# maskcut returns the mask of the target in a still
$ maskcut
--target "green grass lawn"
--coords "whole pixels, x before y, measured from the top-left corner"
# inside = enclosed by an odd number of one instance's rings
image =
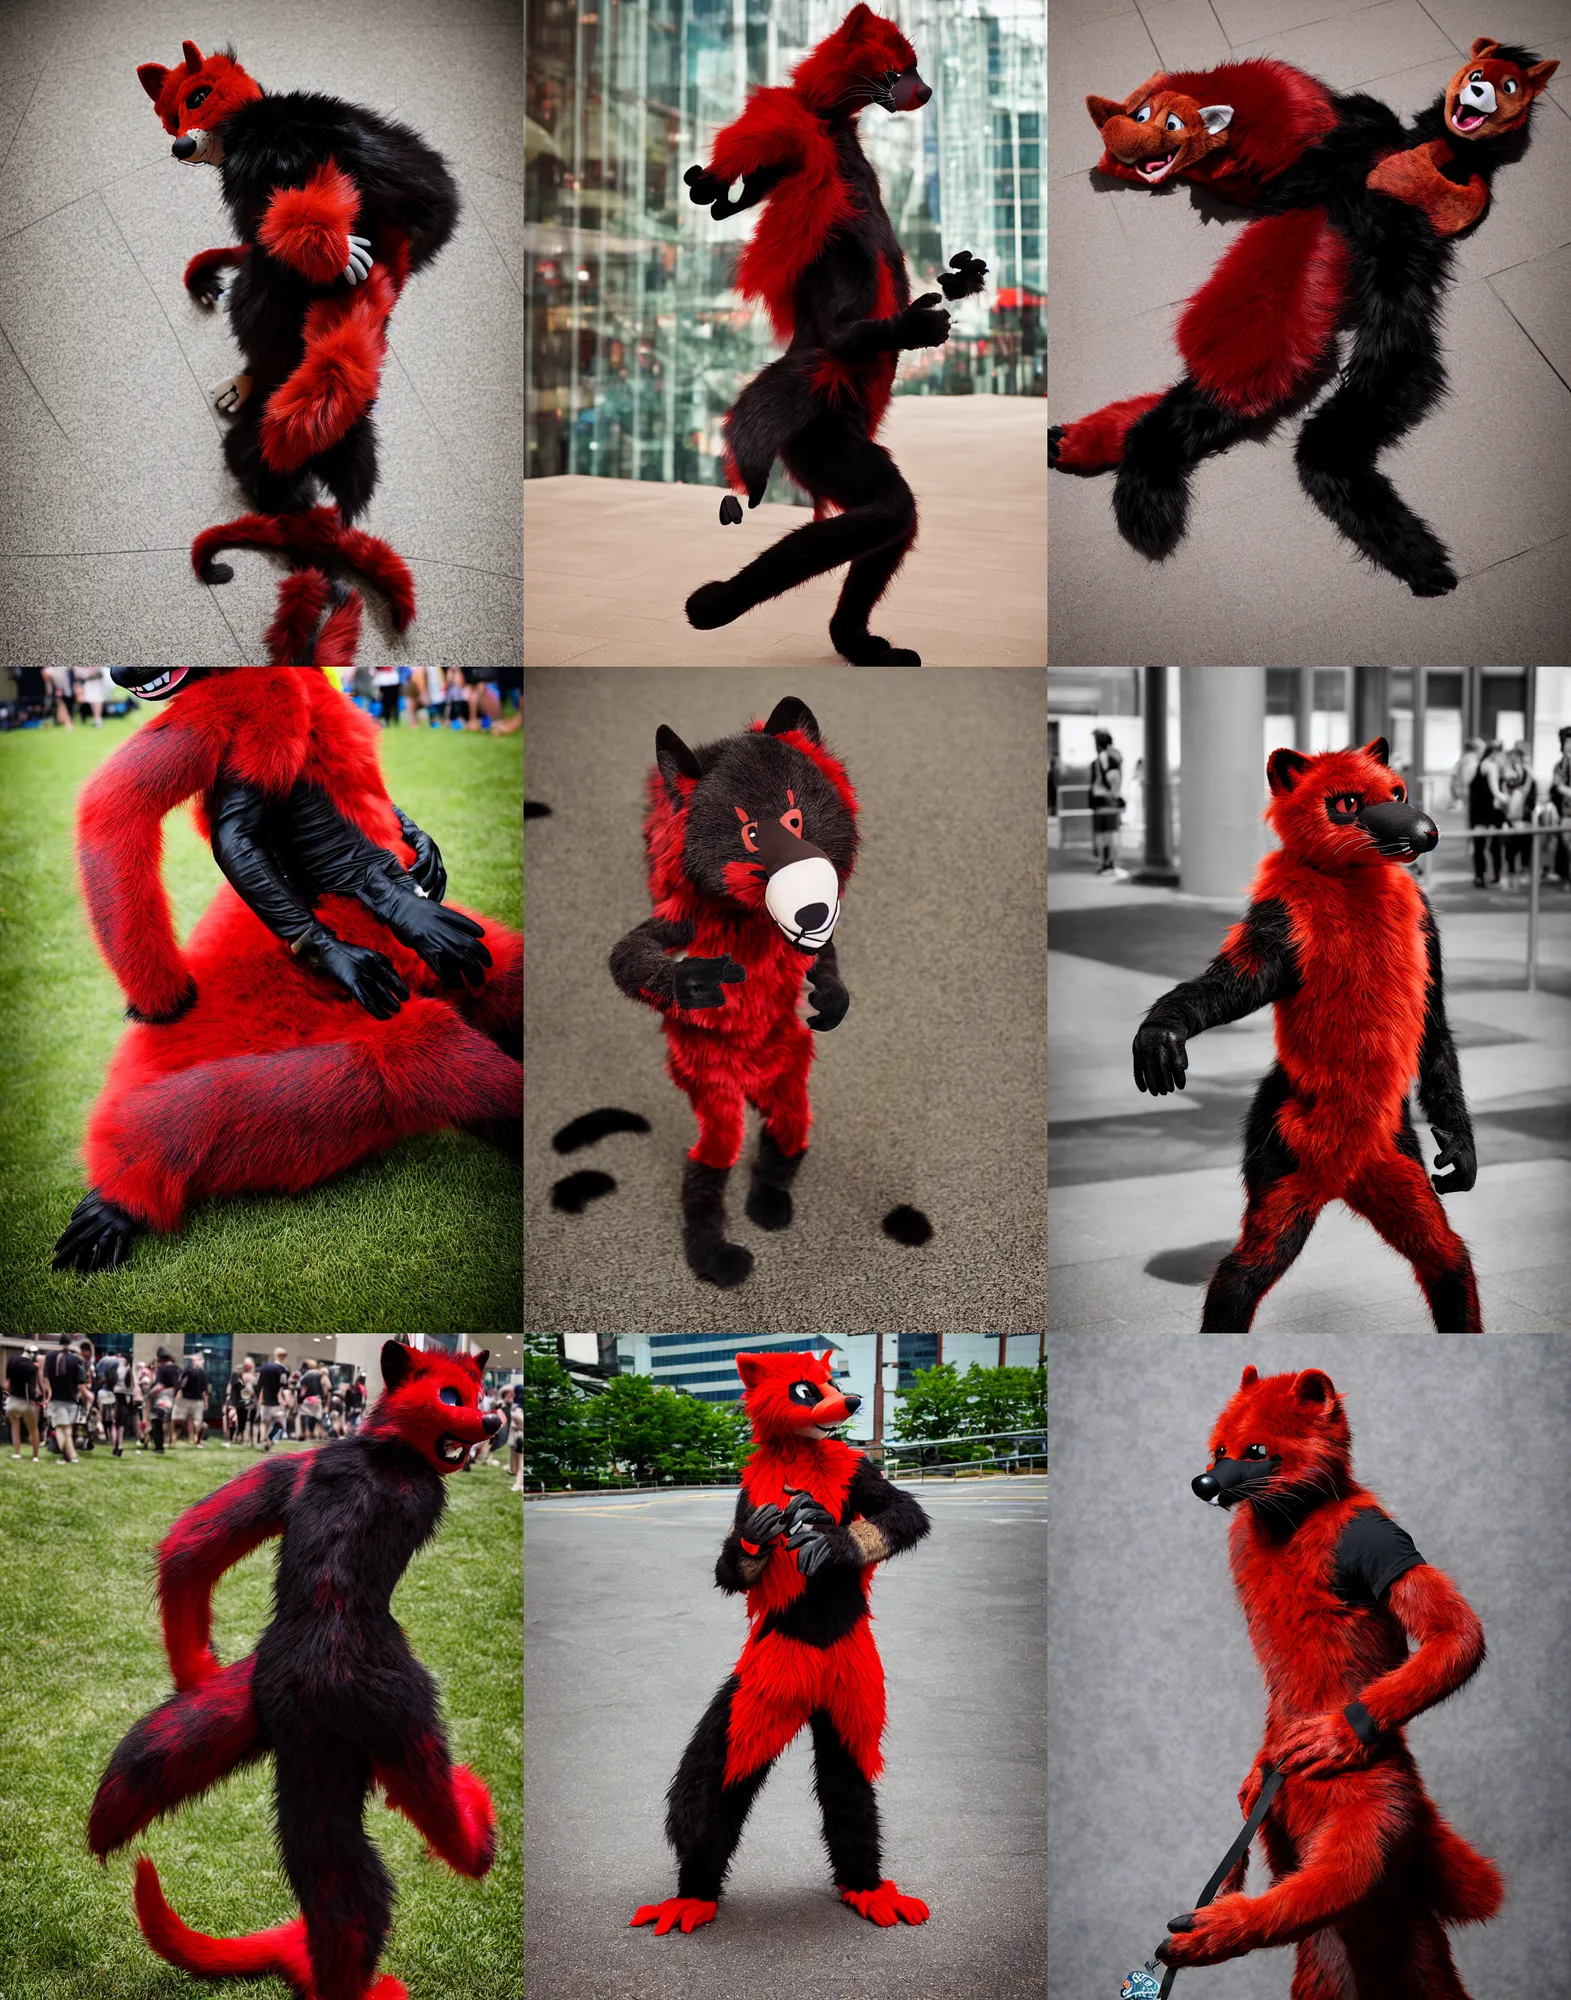
[[[0,813],[8,833],[0,850],[0,1312],[7,1332],[494,1332],[517,1328],[521,1311],[521,1211],[517,1166],[478,1141],[449,1132],[415,1137],[303,1198],[259,1196],[198,1203],[175,1236],[140,1235],[127,1268],[85,1279],[50,1273],[53,1246],[85,1188],[79,1152],[87,1115],[123,1025],[124,998],[96,952],[74,872],[73,805],[83,782],[136,725],[108,722],[101,730],[45,728],[0,736]],[[518,927],[522,920],[522,738],[396,727],[383,733],[383,763],[390,794],[441,846],[453,898]],[[181,936],[187,935],[223,880],[184,810],[165,820],[164,874]]]
[[[13,1462],[8,1445],[0,1459],[0,1520],[7,1556],[7,1588],[0,1595],[0,2000],[169,2000],[223,1992],[242,2000],[287,2000],[282,1980],[195,1981],[156,1958],[137,1930],[130,1891],[136,1851],[153,1855],[170,1902],[189,1925],[212,1934],[237,1935],[288,1919],[297,1906],[278,1862],[271,1827],[270,1757],[149,1830],[100,1869],[85,1849],[85,1822],[98,1779],[121,1735],[171,1690],[151,1592],[153,1550],[178,1513],[254,1460],[254,1451],[182,1448],[161,1463],[149,1452],[114,1461],[102,1447],[73,1471],[49,1460]],[[406,1981],[415,2000],[517,2000],[521,1992],[522,1520],[504,1471],[484,1467],[448,1478],[449,1510],[435,1542],[412,1562],[392,1605],[417,1654],[439,1681],[453,1757],[481,1773],[498,1812],[498,1859],[485,1880],[471,1883],[430,1858],[413,1826],[375,1801],[366,1817],[397,1885],[394,1925],[381,1965]],[[269,1614],[275,1544],[230,1571],[215,1596],[216,1649],[226,1661],[250,1651]]]

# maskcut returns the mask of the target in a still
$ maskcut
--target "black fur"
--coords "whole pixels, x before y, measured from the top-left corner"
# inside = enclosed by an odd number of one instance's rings
[[[851,1758],[828,1713],[819,1709],[810,1719],[814,1745],[814,1790],[820,1806],[823,1836],[836,1885],[843,1890],[876,1890],[883,1878],[879,1818],[875,1788]]]
[[[614,1191],[617,1184],[613,1176],[603,1172],[592,1170],[581,1170],[554,1182],[551,1191],[551,1206],[559,1212],[574,1214],[582,1214],[589,1201]]]
[[[1254,974],[1245,974],[1231,959],[1219,954],[1199,977],[1173,988],[1149,1008],[1134,1041],[1134,1073],[1137,1087],[1158,1096],[1183,1086],[1187,1039],[1210,1027],[1233,1022],[1274,1001],[1291,997],[1301,985],[1288,910],[1279,901],[1268,899],[1252,904],[1246,915],[1247,947],[1258,965]]]
[[[254,387],[225,436],[225,459],[255,508],[270,513],[297,511],[311,504],[318,484],[330,492],[347,522],[365,510],[376,484],[376,441],[371,415],[362,417],[333,447],[294,473],[278,474],[261,461],[260,424],[267,397],[298,365],[304,353],[303,322],[308,306],[324,291],[263,250],[256,237],[271,197],[281,187],[301,187],[324,161],[335,160],[362,196],[353,231],[370,238],[381,256],[390,231],[401,231],[408,241],[411,273],[427,265],[450,237],[459,217],[459,195],[443,159],[408,127],[330,96],[296,92],[262,97],[239,107],[219,128],[224,153],[219,169],[224,197],[240,239],[251,246],[228,291],[230,321]]]
[[[592,1144],[610,1135],[623,1132],[646,1134],[651,1130],[648,1120],[641,1115],[616,1107],[602,1107],[573,1119],[553,1135],[552,1146],[556,1152],[564,1155]]]
[[[888,1212],[881,1223],[883,1233],[894,1241],[908,1247],[919,1247],[931,1240],[934,1231],[929,1218],[921,1211],[907,1204],[899,1204]]]
[[[724,1782],[731,1704],[740,1683],[734,1674],[720,1688],[689,1741],[667,1795],[666,1837],[679,1857],[678,1896],[716,1902],[752,1803],[772,1767],[767,1765],[728,1785]]]
[[[806,1151],[788,1156],[782,1152],[766,1126],[760,1135],[745,1212],[754,1225],[769,1231],[777,1231],[788,1227],[793,1219],[793,1205],[790,1187]]]
[[[1422,925],[1428,965],[1425,1020],[1419,1059],[1418,1099],[1430,1126],[1472,1137],[1472,1127],[1461,1080],[1460,1068],[1445,1010],[1440,938],[1427,897],[1423,899]]]
[[[746,1280],[755,1259],[744,1246],[726,1241],[725,1192],[731,1169],[711,1167],[690,1157],[685,1164],[682,1195],[684,1249],[689,1266],[697,1276],[722,1288],[730,1288]]]

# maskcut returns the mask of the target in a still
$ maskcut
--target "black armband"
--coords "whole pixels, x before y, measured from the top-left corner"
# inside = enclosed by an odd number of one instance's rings
[[[1382,1733],[1378,1725],[1362,1702],[1355,1700],[1344,1707],[1343,1714],[1361,1743],[1372,1748],[1378,1741]]]

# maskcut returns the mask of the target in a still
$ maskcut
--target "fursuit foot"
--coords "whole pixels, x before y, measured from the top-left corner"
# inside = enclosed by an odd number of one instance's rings
[[[84,1276],[96,1271],[116,1268],[129,1261],[136,1224],[131,1216],[94,1190],[90,1190],[77,1206],[68,1225],[56,1244],[52,1268],[57,1271],[73,1270]]]
[[[790,1187],[805,1155],[806,1147],[793,1154],[786,1154],[766,1127],[760,1138],[745,1209],[746,1215],[756,1226],[768,1231],[780,1231],[791,1225],[794,1211]]]
[[[835,648],[849,663],[859,665],[922,665],[921,656],[913,650],[894,647],[887,639],[864,630],[860,632],[850,631],[830,625],[830,639]]]
[[[698,629],[715,629],[732,622],[748,608],[747,603],[739,601],[733,586],[729,581],[716,581],[702,585],[690,595],[686,602],[686,614],[691,625]]]
[[[656,1935],[660,1936],[679,1928],[685,1935],[715,1919],[718,1906],[714,1901],[678,1896],[673,1896],[656,1903],[639,1906],[630,1921],[630,1928],[654,1922]]]
[[[730,1169],[715,1168],[690,1158],[685,1169],[682,1194],[684,1250],[689,1267],[698,1278],[725,1290],[743,1282],[753,1269],[753,1254],[744,1247],[726,1240],[724,1196]]]
[[[234,416],[249,398],[253,385],[253,377],[248,373],[242,372],[213,387],[210,391],[210,399],[215,410],[223,416]]]
[[[914,1925],[928,1921],[929,1907],[920,1899],[901,1893],[892,1879],[886,1878],[874,1890],[840,1890],[842,1900],[862,1916],[882,1927],[893,1927],[899,1921]]]

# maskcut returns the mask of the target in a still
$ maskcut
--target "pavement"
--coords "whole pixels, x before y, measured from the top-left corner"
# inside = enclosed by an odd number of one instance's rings
[[[247,510],[220,456],[222,424],[206,394],[240,365],[224,312],[206,313],[185,294],[181,273],[193,251],[232,240],[215,170],[180,167],[135,73],[141,61],[176,62],[184,37],[207,49],[233,39],[242,61],[268,88],[328,91],[409,123],[450,160],[465,206],[455,237],[397,304],[377,412],[382,477],[361,527],[388,540],[412,566],[419,614],[403,638],[393,635],[372,589],[359,657],[370,666],[421,661],[477,666],[519,664],[521,617],[523,168],[520,12],[510,0],[352,0],[328,10],[300,0],[236,0],[217,11],[166,0],[10,0],[0,11],[0,663],[239,665],[254,661],[274,610],[280,559],[242,550],[229,585],[202,586],[187,557],[194,533]]]
[[[1203,969],[1239,908],[1158,890],[1096,881],[1082,854],[1049,856],[1049,1331],[1192,1331],[1212,1269],[1235,1241],[1242,1212],[1239,1130],[1259,1080],[1275,1058],[1270,1009],[1192,1041],[1187,1090],[1159,1099],[1135,1092],[1129,1054],[1134,1026],[1156,997]],[[1526,893],[1473,890],[1463,841],[1444,819],[1433,900],[1441,930],[1448,1010],[1478,1144],[1479,1180],[1468,1194],[1446,1198],[1452,1224],[1467,1241],[1478,1276],[1486,1328],[1492,1332],[1564,1332],[1571,1328],[1571,1267],[1564,1224],[1571,1205],[1571,895],[1544,889],[1538,992],[1525,992]],[[1339,1202],[1321,1214],[1303,1254],[1262,1303],[1254,1323],[1260,1331],[1378,1325],[1383,1332],[1428,1331],[1431,1322],[1408,1264]],[[1414,1102],[1421,1143],[1429,1133]]]
[[[1363,562],[1301,492],[1292,459],[1297,417],[1204,462],[1194,473],[1189,534],[1169,561],[1153,565],[1121,540],[1111,514],[1112,477],[1051,476],[1052,657],[1079,666],[1161,658],[1185,664],[1561,663],[1571,650],[1571,74],[1564,65],[1536,106],[1529,154],[1495,180],[1492,211],[1458,249],[1441,334],[1451,393],[1380,465],[1447,544],[1462,582],[1448,596],[1426,601]],[[1049,39],[1052,421],[1069,422],[1115,399],[1163,389],[1181,373],[1172,333],[1179,307],[1211,273],[1248,213],[1178,184],[1155,192],[1097,178],[1098,137],[1083,104],[1088,92],[1119,98],[1156,71],[1266,55],[1301,66],[1340,91],[1366,90],[1409,118],[1435,97],[1483,30],[1566,62],[1571,55],[1571,0],[1503,0],[1483,18],[1472,0],[1053,0]],[[1488,428],[1488,450],[1475,449],[1481,421]]]
[[[1041,1332],[1043,1324],[1046,1189],[1042,1073],[1045,994],[1041,820],[1045,711],[1042,675],[841,668],[815,672],[536,670],[524,679],[530,796],[553,811],[528,821],[524,1328],[549,1332]],[[650,912],[640,831],[656,729],[664,722],[694,746],[744,728],[789,692],[807,700],[858,789],[863,843],[835,939],[852,1009],[835,1031],[815,1038],[812,1145],[794,1186],[796,1222],[782,1233],[761,1232],[742,1214],[756,1121],[729,1189],[730,1234],[757,1257],[746,1282],[724,1292],[693,1277],[681,1253],[680,1178],[696,1130],[688,1101],[666,1077],[660,1019],[615,988],[606,965],[612,945]],[[600,1106],[621,1106],[649,1119],[649,1134],[620,1134],[564,1159],[550,1141],[569,1120]],[[609,1173],[619,1185],[578,1215],[552,1208],[551,1185],[577,1169]],[[899,1203],[920,1208],[934,1227],[927,1245],[903,1247],[882,1234],[881,1220]]]
[[[838,569],[752,611],[729,627],[702,633],[688,625],[683,604],[700,582],[730,575],[812,516],[807,508],[765,503],[731,527],[718,524],[719,488],[569,475],[529,480],[527,487],[525,663],[532,666],[837,665],[827,628],[846,573]],[[921,655],[924,665],[1041,667],[1047,661],[1047,415],[1042,398],[895,396],[879,433],[915,494],[921,521],[917,543],[874,614],[871,629]]]
[[[531,2000],[727,2000],[763,1992],[775,2000],[1021,2000],[1046,1995],[1046,1478],[915,1484],[934,1530],[918,1548],[880,1568],[873,1583],[874,1629],[889,1692],[885,1774],[878,1785],[886,1872],[931,1907],[926,1925],[882,1930],[856,1917],[835,1897],[812,1792],[810,1740],[788,1748],[754,1804],[715,1922],[686,1937],[628,1926],[634,1907],[675,1893],[675,1862],[663,1839],[664,1794],[690,1733],[739,1652],[746,1630],[741,1605],[713,1588],[713,1562],[734,1514],[735,1489],[532,1500],[525,1521],[525,1985]]]

